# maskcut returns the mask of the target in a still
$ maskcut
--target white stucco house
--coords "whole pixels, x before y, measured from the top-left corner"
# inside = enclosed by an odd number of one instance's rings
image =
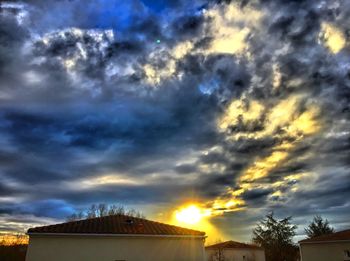
[[[254,245],[242,243],[234,241],[227,241],[220,243],[216,244],[207,246],[205,248],[207,261],[265,261],[265,252],[263,248]]]
[[[348,230],[341,231],[331,234],[317,237],[300,241],[299,242],[301,258],[302,261],[350,261],[350,229]]]
[[[131,217],[123,215],[113,215],[104,217],[82,220],[47,226],[32,228],[28,230],[29,240],[29,244],[25,261],[98,261],[201,261],[205,260],[205,252],[204,247],[205,233],[198,231],[165,224],[144,219]]]

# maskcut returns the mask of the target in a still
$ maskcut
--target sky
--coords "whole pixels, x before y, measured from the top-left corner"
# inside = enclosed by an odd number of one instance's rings
[[[350,228],[350,31],[350,2],[343,0],[245,0],[229,1],[183,0],[163,1],[141,0],[47,1],[32,0],[28,1],[1,1],[0,16],[0,232],[22,232],[33,226],[63,222],[66,217],[95,203],[121,204],[142,211],[149,219],[197,228],[207,232],[210,240],[227,239],[250,241],[255,224],[272,210],[279,219],[290,215],[298,226],[296,241],[304,237],[304,228],[316,214],[322,215],[338,230]],[[184,211],[189,208],[202,219],[198,224],[182,224]]]

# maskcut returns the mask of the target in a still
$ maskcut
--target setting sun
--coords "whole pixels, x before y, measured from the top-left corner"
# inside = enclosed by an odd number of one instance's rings
[[[190,206],[184,208],[176,211],[175,214],[177,221],[189,224],[195,224],[201,221],[203,215],[202,211],[198,207],[194,205],[190,205]]]

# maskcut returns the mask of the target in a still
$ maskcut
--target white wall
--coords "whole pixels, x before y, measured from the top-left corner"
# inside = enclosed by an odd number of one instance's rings
[[[339,243],[309,243],[305,244],[305,243],[300,245],[300,249],[301,253],[302,261],[342,261],[346,260],[344,257],[344,253],[345,249],[350,251],[350,241],[347,242]]]
[[[264,250],[256,249],[225,249],[221,251],[223,251],[224,259],[226,261],[265,261],[265,254]],[[215,255],[216,250],[211,250],[207,249],[206,251],[207,261],[219,261],[212,257]]]
[[[125,237],[81,236],[43,236],[31,235],[26,258],[26,261],[114,261],[118,260],[133,261],[202,261],[205,259],[204,244],[204,240],[200,238],[195,239],[185,238],[181,239],[177,238],[141,237]]]

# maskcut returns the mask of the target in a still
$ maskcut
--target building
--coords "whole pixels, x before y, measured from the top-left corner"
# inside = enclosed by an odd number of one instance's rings
[[[248,244],[232,241],[228,241],[216,244],[205,247],[207,261],[265,261],[265,252],[263,248],[254,245]]]
[[[342,231],[331,234],[303,240],[299,242],[301,258],[302,261],[350,261],[350,229],[348,230]]]
[[[29,243],[26,259],[28,261],[63,261],[61,260],[70,261],[97,261],[203,261],[205,257],[204,243],[205,239],[205,233],[198,231],[165,224],[144,219],[131,217],[123,215],[113,215],[102,217],[70,222],[28,229]]]

